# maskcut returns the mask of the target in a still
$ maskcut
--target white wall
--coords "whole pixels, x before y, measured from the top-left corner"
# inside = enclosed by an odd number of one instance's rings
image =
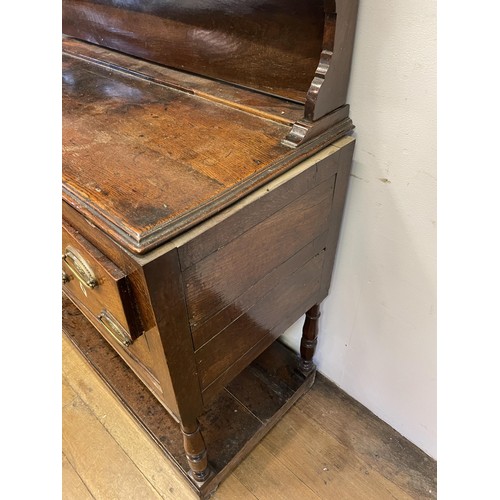
[[[315,360],[322,373],[431,456],[436,457],[436,103],[436,2],[432,0],[360,0],[354,57],[348,97],[357,140],[352,173],[330,295],[323,303],[318,346]],[[286,342],[298,349],[302,320],[285,333]]]

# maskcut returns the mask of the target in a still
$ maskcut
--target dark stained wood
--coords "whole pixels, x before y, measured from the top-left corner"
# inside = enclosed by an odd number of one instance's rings
[[[352,156],[352,139],[345,139],[340,149],[333,145],[317,160],[296,168],[250,197],[220,214],[220,223],[207,223],[180,238],[179,243],[167,243],[144,257],[120,248],[91,223],[77,215],[70,206],[64,212],[78,227],[78,237],[84,237],[129,268],[136,271],[146,295],[142,299],[144,308],[151,311],[153,326],[144,333],[147,350],[139,353],[115,345],[99,327],[94,315],[76,301],[87,316],[176,420],[191,428],[205,406],[217,398],[223,389],[309,308],[323,300],[327,291],[324,286],[326,273],[324,263],[326,257],[333,266],[331,242],[335,240],[328,214],[338,210],[344,193],[335,204],[339,171],[345,176]],[[204,449],[195,427],[192,438],[186,440],[187,452],[195,474],[200,479],[205,476]],[[190,306],[201,297],[201,313],[190,329]],[[196,283],[188,277],[198,275],[204,278],[191,288],[187,283]],[[191,265],[182,270],[180,254]],[[146,369],[149,365],[154,367],[154,374]],[[200,249],[193,243],[200,242]]]
[[[158,445],[165,455],[187,479],[189,485],[202,498],[206,498],[235,468],[242,460],[272,428],[280,418],[309,388],[314,380],[314,375],[305,378],[296,372],[296,355],[277,342],[265,354],[263,360],[257,360],[256,369],[251,368],[245,372],[242,379],[221,393],[204,411],[199,420],[209,453],[209,463],[214,473],[208,480],[202,483],[195,481],[190,472],[190,468],[184,452],[183,438],[176,421],[140,382],[85,318],[70,302],[63,302],[63,331],[102,378],[130,413]],[[258,418],[252,411],[265,407],[266,418]],[[265,384],[266,374],[265,367],[269,367],[269,384]],[[245,392],[246,403],[242,404],[238,398]],[[276,393],[269,399],[269,389]]]
[[[227,210],[213,218],[214,224],[191,240],[187,241],[179,250],[182,270],[192,266],[210,254],[234,240],[244,233],[274,214],[284,207],[304,194],[315,186],[327,180],[336,173],[337,165],[337,150],[335,146],[330,146],[328,151],[331,153],[329,157],[318,160],[312,168],[306,168],[299,166],[289,172],[286,181],[278,179],[268,184],[265,190],[261,189],[258,197],[253,199],[237,211],[227,216]],[[268,195],[271,190],[273,195]],[[295,175],[294,170],[299,172]]]
[[[187,313],[177,251],[173,250],[151,261],[143,268],[150,295],[151,303],[157,325],[150,339],[154,359],[158,369],[158,376],[164,389],[170,393],[173,399],[169,404],[169,408],[180,421],[188,426],[201,414],[203,404],[195,361],[192,341],[187,318]]]
[[[287,260],[280,265],[274,268],[259,281],[250,287],[243,293],[233,301],[229,302],[227,306],[211,316],[196,329],[192,328],[193,341],[195,349],[198,349],[232,323],[237,320],[256,304],[260,298],[267,295],[284,278],[296,272],[325,248],[327,233],[323,233]]]
[[[109,72],[97,66],[71,58],[64,61],[66,84],[64,88],[64,139],[63,176],[66,201],[85,200],[101,219],[108,221],[134,240],[137,247],[147,236],[153,236],[166,224],[189,216],[190,211],[199,211],[210,200],[266,166],[275,155],[286,152],[286,147],[278,145],[285,126],[266,121],[268,127],[262,127],[262,120],[237,110],[229,109],[227,117],[232,123],[232,136],[236,139],[231,146],[227,143],[228,131],[221,126],[219,105],[205,100],[115,72],[110,78]],[[114,124],[113,128],[108,127],[111,119]],[[146,191],[149,198],[143,199]]]
[[[130,367],[138,377],[142,380],[145,385],[164,405],[168,406],[170,399],[166,398],[157,376],[156,377],[157,367],[154,362],[150,348],[144,336],[139,337],[133,344],[125,348],[122,344],[115,340],[103,326],[103,325],[91,311],[72,294],[70,290],[65,290],[63,296],[63,304],[71,302],[80,310],[95,329],[94,335],[100,334],[102,337]],[[63,312],[63,321],[69,322],[73,322],[73,318],[67,312]]]
[[[291,362],[290,351],[286,349],[267,349],[258,356],[251,364],[226,386],[226,390],[231,394],[247,408],[262,422],[266,422],[272,419],[278,406],[283,405],[303,383],[304,375],[297,369],[297,365]],[[256,397],[256,394],[262,394],[266,397]]]
[[[70,336],[102,373],[112,374],[102,361],[114,366],[119,397],[144,419],[136,388],[128,395],[126,375],[98,343],[104,339],[149,389],[177,425],[175,452],[167,451],[202,498],[209,494],[314,380],[313,353],[317,307],[327,294],[347,182],[345,175],[352,153],[330,145],[353,128],[345,102],[357,0],[217,0],[178,2],[171,0],[63,0],[63,58],[63,210],[65,225],[63,280],[66,293],[97,331],[92,334],[84,322],[78,326],[87,332],[80,338],[76,332],[77,314],[64,313]],[[301,375],[296,356],[280,354],[248,371],[248,366],[307,310]],[[244,405],[224,387],[231,382],[249,407]],[[243,437],[227,441],[228,432],[244,429]],[[243,386],[234,380],[244,371]],[[170,439],[151,433],[160,443]],[[235,421],[230,411],[241,413]],[[147,426],[149,432],[161,419]]]
[[[63,289],[68,289],[93,312],[96,317],[105,310],[109,312],[125,333],[127,337],[131,342],[144,332],[126,274],[96,248],[91,245],[72,227],[63,221],[62,251],[63,255],[63,273],[66,280],[63,284]],[[81,275],[78,268],[82,266],[95,277],[95,285],[91,288],[80,282],[77,276]],[[76,260],[76,267],[72,260],[67,255],[74,256]]]
[[[301,318],[303,314],[315,304],[321,302],[326,296],[325,290],[319,290],[316,294],[309,294],[301,303],[295,299],[295,309],[288,311],[288,314],[283,314],[281,322],[265,335],[249,350],[234,363],[230,366],[213,382],[207,388],[203,390],[203,401],[206,404],[216,398],[222,388],[229,383],[240,373],[243,366],[248,366],[255,359],[265,351],[269,345],[292,325]]]
[[[233,301],[264,277],[328,229],[323,214],[329,213],[332,200],[333,186],[330,178],[287,205],[282,209],[186,270],[184,276],[189,315],[192,326],[200,324],[209,317]]]
[[[352,160],[355,144],[355,140],[350,137],[345,137],[338,142],[341,147],[341,153],[334,158],[338,163],[338,170],[336,176],[332,209],[329,215],[328,225],[329,229],[327,246],[330,250],[327,254],[324,263],[321,289],[326,296],[330,288],[334,263],[343,215],[349,180],[352,164]]]
[[[289,129],[285,125],[270,121],[217,103],[146,81],[69,56],[64,56],[63,110],[63,198],[89,220],[133,252],[143,253],[214,214],[292,167],[343,133],[337,131],[324,134],[301,149],[291,149],[279,143]]]
[[[183,442],[187,460],[190,468],[190,472],[196,482],[203,482],[207,480],[212,472],[209,467],[208,462],[206,445],[202,434],[198,420],[196,418],[188,424],[184,421],[181,425],[181,429],[183,437]]]
[[[305,104],[303,119],[313,122],[345,104],[353,49],[358,0],[269,0],[257,3],[226,0],[197,1],[184,3],[167,0],[144,4],[137,0],[121,4],[108,0],[93,1],[63,0],[63,33],[146,60],[181,70],[222,80]]]
[[[133,413],[134,417],[151,429],[151,433],[158,435],[156,439],[164,448],[169,450],[170,458],[177,462],[186,473],[189,469],[178,424],[171,415],[144,386],[139,379],[131,376],[129,365],[125,364],[100,336],[92,325],[72,303],[63,300],[63,331],[102,378],[129,411]]]
[[[143,275],[141,264],[136,260],[135,256],[119,245],[108,235],[97,227],[70,205],[63,201],[62,206],[62,210],[63,220],[73,227],[77,232],[111,261],[115,263],[127,276],[129,285],[134,299],[134,303],[142,324],[146,337],[148,332],[154,325],[154,320],[149,299],[146,284]]]
[[[225,82],[208,79],[198,75],[177,70],[146,61],[98,46],[89,44],[73,38],[63,37],[63,52],[88,60],[96,64],[126,72],[152,82],[160,84],[216,102],[265,118],[291,126],[294,122],[303,118],[304,106],[300,104],[270,95],[229,84]]]
[[[63,0],[63,33],[171,67],[227,81],[302,102],[313,78],[318,62],[322,44],[324,20],[323,0],[272,0],[260,1],[218,0],[195,0],[187,2],[168,0],[149,2],[134,1],[120,2],[109,0],[90,1]]]
[[[204,403],[213,399],[225,384],[230,381],[256,356],[262,351],[303,313],[303,309],[325,298],[319,289],[323,269],[322,260],[313,266],[308,260],[328,247],[327,242],[329,222],[321,214],[330,213],[337,171],[349,163],[352,149],[343,157],[342,150],[332,146],[332,154],[290,179],[300,178],[304,184],[293,184],[289,194],[278,186],[267,194],[271,201],[256,195],[263,214],[256,209],[248,219],[237,210],[227,220],[227,227],[216,225],[217,230],[209,230],[207,235],[203,232],[196,236],[205,248],[218,249],[183,271],[185,276],[201,266],[209,272],[223,270],[227,277],[219,281],[237,288],[245,280],[232,300],[228,288],[207,302],[216,304],[222,294],[228,301],[214,316],[212,307],[207,309],[206,318],[193,332],[193,344],[186,328],[187,316],[183,318],[183,287],[177,284],[181,272],[175,251],[142,263],[139,258],[129,254],[142,271],[148,292],[156,303],[149,308],[162,311],[171,326],[164,326],[162,335],[156,327],[147,332],[152,359],[149,363],[156,367],[156,375],[161,382],[160,399],[177,418],[195,418],[201,411],[201,404],[192,406],[194,392],[201,391]],[[258,263],[265,263],[268,267],[260,269],[251,261],[247,271],[241,271],[252,244],[256,245],[254,255]],[[100,231],[88,224],[84,224],[88,237],[102,245],[99,235]],[[200,348],[195,357],[199,366],[188,370],[185,361],[196,347]],[[247,232],[232,234],[231,229],[238,226],[238,221],[245,221],[242,230],[250,226]],[[179,335],[184,351],[171,350],[178,342],[174,334]],[[177,400],[180,396],[186,398],[184,411],[180,411]],[[172,310],[182,312],[176,320],[171,314]],[[300,291],[291,294],[295,284],[300,284]],[[296,245],[309,240],[309,244],[301,249]],[[201,254],[197,250],[194,254],[183,253],[191,258]],[[235,264],[235,270],[227,266],[232,260]],[[151,388],[148,377],[142,377],[146,384]],[[216,261],[207,263],[207,259],[215,257]],[[287,300],[292,297],[294,301],[287,304]],[[196,386],[199,378],[202,387]],[[166,356],[171,355],[170,365]],[[224,236],[231,240],[226,243]]]
[[[349,78],[354,42],[354,38],[358,7],[358,0],[325,0],[325,23],[323,43],[323,48],[315,75],[307,95],[304,118],[311,122],[317,120],[346,103]]]
[[[305,301],[314,301],[318,293],[320,281],[320,275],[323,262],[324,252],[322,252],[294,273],[287,276],[278,283],[274,289],[264,296],[250,309],[201,348],[195,354],[201,386],[205,389],[235,364],[237,371],[241,371],[246,365],[239,360],[262,339],[266,339],[268,345],[286,330],[277,331],[276,327],[282,324],[282,320],[296,312],[297,303],[301,304]],[[301,317],[299,312],[296,317]]]
[[[302,335],[300,346],[300,352],[299,369],[306,375],[316,368],[313,361],[313,357],[316,349],[318,332],[319,327],[318,322],[320,315],[320,307],[318,303],[306,312],[305,322],[303,326]]]
[[[306,119],[302,119],[294,123],[293,127],[286,137],[283,139],[282,144],[292,147],[297,147],[328,130],[332,131],[336,130],[344,134],[350,131],[354,128],[352,121],[348,116],[349,112],[349,105],[344,105],[315,121],[310,121]]]

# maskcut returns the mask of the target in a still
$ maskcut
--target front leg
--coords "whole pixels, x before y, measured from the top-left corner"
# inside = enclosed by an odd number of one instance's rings
[[[306,312],[306,318],[303,327],[300,348],[299,368],[302,373],[307,376],[316,368],[313,359],[317,343],[318,327],[318,320],[320,316],[320,307],[318,303]]]
[[[198,420],[195,418],[193,421],[188,423],[184,422],[181,423],[181,428],[186,456],[194,479],[198,482],[203,482],[207,480],[210,475],[211,471],[208,465],[207,452],[206,446],[200,428]]]

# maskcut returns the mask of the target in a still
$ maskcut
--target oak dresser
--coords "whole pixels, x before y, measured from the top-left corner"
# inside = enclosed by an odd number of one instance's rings
[[[357,0],[153,0],[63,0],[63,289],[65,296],[63,329],[91,362],[102,341],[136,381],[177,426],[178,438],[151,431],[200,497],[208,496],[290,406],[314,382],[314,353],[318,328],[319,305],[328,294],[354,148],[353,127],[346,101],[357,10]],[[263,424],[243,443],[233,444],[230,437],[212,447],[206,438],[217,424],[216,405],[236,388],[249,369],[259,381],[261,403],[246,403],[247,410]],[[306,313],[299,357],[275,343],[282,333]],[[296,381],[283,403],[261,418],[258,408],[276,398],[284,376]],[[128,388],[116,389],[110,361],[102,364],[102,372],[108,370],[107,383],[126,399]],[[180,438],[183,456],[167,450]],[[252,390],[242,387],[236,400],[242,403]],[[233,449],[222,462],[217,457],[226,446]],[[78,328],[70,321],[78,315],[82,318]],[[234,424],[232,435],[245,431]],[[202,420],[209,407],[213,418]],[[277,366],[286,358],[286,369]]]

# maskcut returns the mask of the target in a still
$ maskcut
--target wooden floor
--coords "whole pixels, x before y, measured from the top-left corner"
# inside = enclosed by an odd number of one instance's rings
[[[319,375],[313,388],[293,407],[255,449],[220,486],[212,498],[222,500],[257,499],[263,500],[372,499],[436,499],[436,462],[324,378]],[[120,405],[103,382],[86,363],[70,342],[63,336],[63,445],[62,456],[64,500],[160,499],[193,500],[197,497],[148,436]]]

